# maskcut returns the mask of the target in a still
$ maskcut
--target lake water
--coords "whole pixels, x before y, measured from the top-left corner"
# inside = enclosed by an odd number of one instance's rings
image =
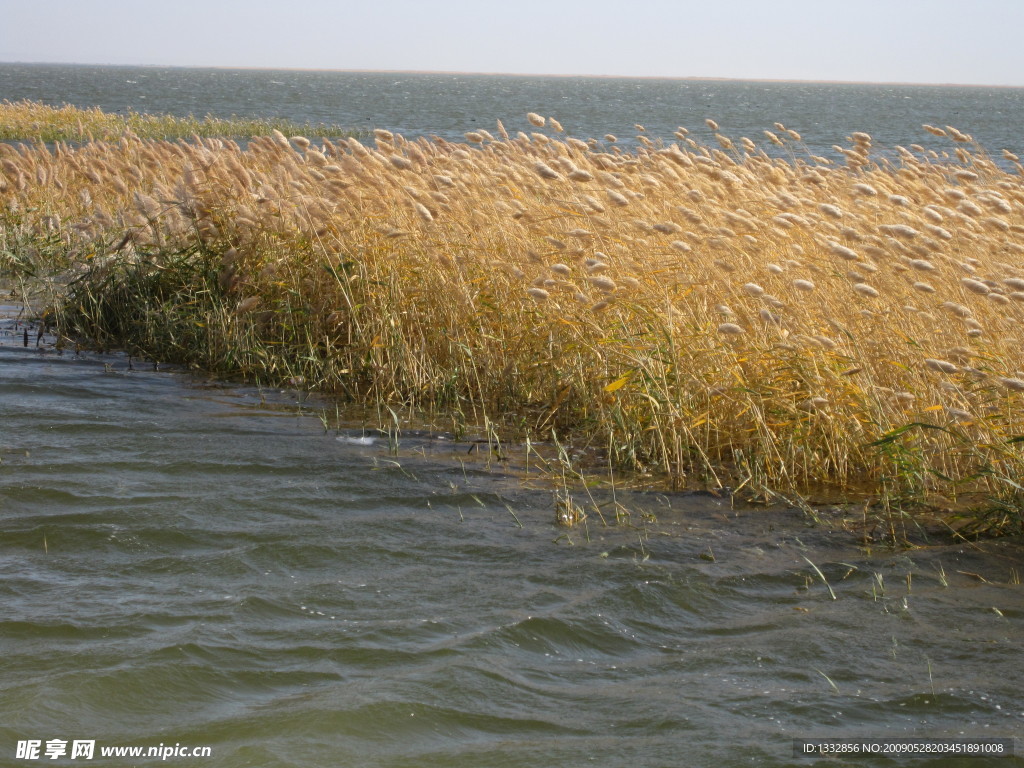
[[[794,738],[1014,738],[1024,751],[1024,541],[1005,539],[975,544],[933,538],[908,551],[861,546],[858,511],[821,510],[822,526],[793,509],[732,508],[728,500],[700,494],[592,490],[609,525],[593,509],[585,525],[570,529],[555,525],[555,487],[536,470],[492,460],[482,446],[404,429],[396,441],[352,422],[326,428],[319,415],[329,406],[299,394],[231,386],[111,355],[59,353],[18,323],[8,306],[0,331],[0,764],[281,766],[728,766],[867,765],[866,760],[794,758]],[[919,122],[953,123],[995,148],[1020,140],[1021,91],[521,78],[1,66],[0,97],[186,113],[256,114],[367,125],[451,136],[501,117],[511,129],[529,109],[557,116],[577,135],[628,132],[637,120],[655,132],[716,117],[733,136],[779,119],[830,144],[852,129],[902,143]],[[95,759],[18,760],[18,741],[95,740]],[[104,758],[100,747],[176,745],[212,748],[208,759]],[[1013,765],[1017,760],[936,758],[911,765]],[[629,517],[616,524],[613,500]]]
[[[285,118],[300,122],[338,124],[359,128],[385,128],[410,137],[433,134],[459,140],[465,131],[482,128],[493,131],[499,118],[511,132],[533,130],[524,118],[528,111],[558,118],[569,134],[581,138],[615,135],[625,141],[636,135],[635,123],[643,125],[650,136],[670,140],[678,125],[686,127],[700,140],[712,140],[703,120],[716,119],[725,135],[766,143],[762,132],[778,121],[800,132],[812,152],[827,155],[853,131],[866,131],[883,146],[919,144],[938,150],[948,150],[951,142],[926,134],[921,124],[952,125],[972,135],[993,155],[1005,148],[1024,156],[1024,88],[1004,88],[707,81],[618,78],[499,76],[443,74],[365,73],[0,64],[0,99],[29,99],[55,105],[99,106],[111,112],[133,110],[176,114]]]

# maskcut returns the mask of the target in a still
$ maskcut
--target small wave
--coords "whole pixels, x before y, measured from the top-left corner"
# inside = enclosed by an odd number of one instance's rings
[[[337,441],[345,444],[366,447],[374,446],[379,438],[371,436],[357,436],[341,435],[336,438]]]

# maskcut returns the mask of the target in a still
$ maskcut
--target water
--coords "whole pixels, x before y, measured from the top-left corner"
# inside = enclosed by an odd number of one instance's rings
[[[266,392],[204,380],[115,356],[59,354],[16,325],[8,308],[0,333],[0,762],[15,766],[18,740],[96,740],[94,765],[339,766],[771,766],[820,764],[792,756],[792,739],[812,737],[1014,737],[1023,750],[1024,541],[951,544],[937,537],[910,551],[861,547],[858,511],[822,510],[827,525],[813,526],[795,509],[733,509],[727,500],[699,494],[617,492],[630,524],[604,526],[593,511],[585,526],[569,530],[554,525],[554,490],[534,469],[524,479],[475,445],[406,430],[397,444],[357,426],[324,430],[316,403],[295,392]],[[824,138],[861,128],[886,141],[923,122],[954,123],[993,146],[1011,145],[1019,125],[1020,91],[560,79],[2,66],[0,96],[187,113],[256,114],[381,125],[395,130],[452,135],[500,116],[512,127],[528,109],[561,116],[576,134],[627,132],[638,119],[653,132],[715,116],[732,135],[778,119]],[[208,760],[101,758],[103,746],[210,746]],[[977,766],[994,761],[941,759],[913,764]],[[609,490],[593,490],[610,518]],[[1003,116],[974,116],[979,101]],[[864,765],[862,760],[830,760],[822,765]],[[977,121],[956,120],[955,108]]]
[[[375,432],[325,430],[314,405],[297,393],[265,392],[220,384],[110,356],[77,355],[41,349],[8,319],[0,352],[0,516],[5,557],[0,565],[0,746],[9,760],[19,739],[95,739],[98,745],[211,746],[216,766],[676,766],[685,748],[687,765],[791,765],[791,739],[813,737],[1024,736],[1021,633],[1024,628],[1024,542],[1011,540],[868,552],[841,525],[812,526],[795,510],[733,510],[726,500],[698,494],[619,493],[631,524],[604,527],[593,513],[584,529],[555,527],[551,487],[534,473],[520,480],[467,444],[421,434],[401,436],[396,450]]]
[[[665,79],[464,75],[450,74],[367,73],[0,64],[0,99],[31,99],[54,105],[98,106],[113,112],[131,109],[172,114],[287,118],[298,122],[329,123],[361,128],[386,128],[410,137],[433,134],[459,140],[465,131],[482,128],[493,131],[499,118],[511,132],[534,130],[524,118],[528,111],[556,117],[572,136],[601,138],[610,132],[626,142],[637,133],[634,125],[640,122],[651,136],[673,141],[672,132],[682,124],[702,141],[714,141],[703,121],[712,117],[729,137],[747,136],[761,144],[776,120],[800,132],[813,153],[832,155],[833,144],[847,144],[845,137],[854,131],[868,131],[881,146],[920,144],[943,152],[952,144],[923,132],[921,124],[951,125],[971,134],[994,155],[1004,148],[1024,156],[1024,88],[697,81]]]

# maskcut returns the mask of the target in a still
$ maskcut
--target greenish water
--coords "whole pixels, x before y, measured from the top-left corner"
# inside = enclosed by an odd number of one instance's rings
[[[791,739],[814,737],[1017,737],[1024,735],[1024,694],[1021,690],[1024,547],[1019,539],[866,552],[852,534],[811,525],[795,510],[732,510],[727,500],[696,494],[620,493],[631,523],[606,527],[592,514],[585,528],[557,528],[552,493],[539,477],[513,478],[465,444],[421,434],[402,436],[395,454],[386,441],[355,431],[325,431],[311,404],[295,395],[221,385],[127,361],[38,349],[7,319],[0,352],[0,765],[36,764],[15,758],[18,740],[90,739],[99,746],[178,744],[213,748],[208,760],[94,758],[92,765],[341,766],[704,766],[863,765],[864,761],[795,760]],[[914,765],[981,765],[948,759]]]
[[[483,128],[494,132],[499,118],[511,133],[534,130],[524,117],[530,111],[557,118],[572,137],[599,138],[611,133],[629,145],[641,123],[650,137],[671,140],[678,125],[688,128],[700,142],[715,143],[703,120],[713,117],[728,137],[746,136],[771,149],[762,132],[778,121],[801,133],[811,153],[833,156],[832,145],[845,144],[852,131],[866,131],[882,146],[919,144],[940,151],[951,150],[950,142],[924,133],[921,124],[952,125],[973,135],[996,157],[1003,148],[1024,156],[1024,88],[707,81],[661,79],[294,71],[79,66],[0,63],[0,99],[31,99],[54,105],[98,106],[112,112],[127,110],[173,114],[285,118],[296,122],[339,124],[356,128],[385,128],[410,137],[433,134],[459,141],[465,131]]]

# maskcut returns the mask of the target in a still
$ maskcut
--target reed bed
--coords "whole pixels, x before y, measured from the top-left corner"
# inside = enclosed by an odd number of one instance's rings
[[[127,132],[142,138],[164,139],[244,137],[268,135],[275,129],[289,134],[300,133],[328,136],[364,135],[351,129],[335,125],[298,124],[288,120],[271,120],[254,118],[180,117],[163,114],[149,114],[128,110],[124,115],[105,112],[98,108],[85,109],[67,105],[56,107],[28,100],[14,101],[4,100],[0,105],[0,140],[9,141],[19,140],[80,142],[98,140],[116,141]]]
[[[256,136],[243,148],[229,140],[158,141],[127,134],[112,143],[0,146],[0,206],[8,271],[64,273],[56,317],[65,336],[269,383],[287,382],[364,403],[420,409],[465,427],[494,429],[515,438],[574,440],[604,449],[610,465],[679,486],[722,487],[764,498],[791,493],[857,498],[887,512],[890,525],[918,507],[970,514],[971,530],[1021,530],[1024,468],[1024,168],[1010,152],[996,161],[958,129],[924,126],[946,148],[898,147],[879,152],[867,134],[853,133],[832,159],[810,155],[797,132],[777,124],[758,141],[730,137],[708,120],[709,144],[680,128],[674,142],[653,141],[641,131],[634,149],[622,150],[612,136],[586,141],[566,136],[558,122],[531,113],[520,132],[475,130],[459,143],[376,131],[372,142]]]

